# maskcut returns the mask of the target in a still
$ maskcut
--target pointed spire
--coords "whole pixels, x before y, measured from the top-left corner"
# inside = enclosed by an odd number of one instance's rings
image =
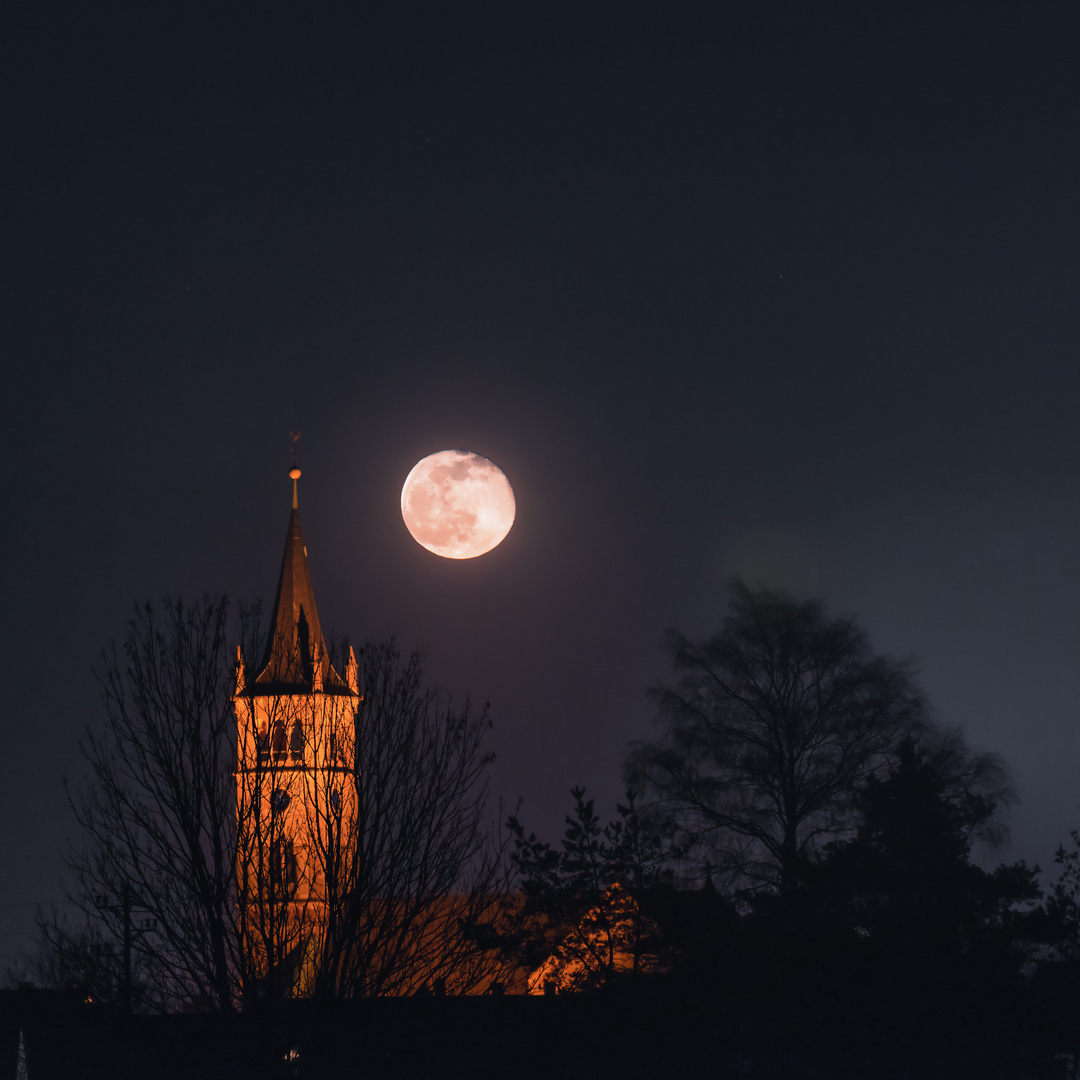
[[[292,506],[282,565],[266,648],[256,684],[269,685],[344,687],[344,682],[330,664],[313,593],[307,559],[307,553],[298,508],[297,482],[302,473],[294,464],[289,474],[293,484]]]

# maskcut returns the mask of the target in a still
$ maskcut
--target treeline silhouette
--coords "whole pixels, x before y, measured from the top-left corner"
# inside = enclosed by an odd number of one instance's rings
[[[744,1046],[852,1051],[856,1047],[933,1052],[961,1046],[984,1062],[1003,1061],[1038,1045],[1045,1063],[1077,1046],[1080,992],[1080,833],[1058,852],[1059,879],[1044,896],[1037,868],[1018,860],[987,872],[972,861],[973,844],[999,848],[1006,839],[1004,813],[1016,798],[999,757],[972,752],[959,731],[938,728],[908,666],[876,654],[852,620],[830,617],[821,604],[734,586],[728,616],[718,635],[700,644],[670,635],[674,679],[652,692],[660,708],[658,739],[632,747],[626,762],[627,797],[612,821],[603,824],[583,789],[575,788],[561,841],[543,841],[512,817],[513,858],[534,923],[517,944],[533,969],[533,992],[640,995],[679,1009],[706,1002],[716,1024]],[[1066,1069],[1065,1055],[1050,1069]]]
[[[499,829],[486,801],[486,715],[452,710],[424,685],[419,655],[402,661],[392,641],[359,650],[366,712],[358,711],[352,781],[365,814],[338,856],[350,860],[334,956],[350,957],[349,978],[324,978],[317,1000],[289,1001],[248,965],[237,930],[236,812],[233,777],[235,674],[223,601],[139,609],[120,652],[107,652],[103,672],[108,723],[83,743],[92,779],[72,797],[83,830],[69,857],[72,897],[86,918],[80,925],[41,913],[42,953],[0,1006],[0,1058],[14,1066],[18,1035],[42,1076],[74,1074],[48,1031],[62,1031],[98,1055],[100,1075],[126,1075],[116,1047],[140,1047],[146,1062],[172,1061],[175,1075],[205,1075],[211,1066],[236,1075],[495,1076],[760,1075],[1067,1076],[1080,1046],[1080,832],[1057,853],[1058,878],[1044,894],[1037,868],[1013,861],[988,872],[972,861],[973,847],[1000,848],[1015,795],[999,757],[970,749],[961,732],[938,726],[908,664],[877,654],[854,620],[832,616],[821,603],[734,585],[718,634],[700,643],[670,633],[671,679],[651,692],[657,707],[657,736],[627,749],[625,798],[606,822],[582,787],[573,789],[562,837],[540,838],[515,814]]]

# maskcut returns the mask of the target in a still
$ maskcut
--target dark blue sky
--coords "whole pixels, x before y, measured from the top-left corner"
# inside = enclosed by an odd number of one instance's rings
[[[443,687],[493,702],[496,791],[524,801],[525,822],[554,833],[576,782],[613,808],[625,742],[651,732],[645,688],[666,672],[658,641],[667,625],[701,636],[720,624],[725,579],[735,570],[814,588],[834,609],[858,615],[881,651],[914,655],[942,722],[963,725],[975,747],[1002,752],[1022,794],[1008,857],[1050,864],[1054,848],[1080,820],[1080,511],[1077,498],[1080,323],[1080,16],[1070,3],[174,5],[20,3],[0,16],[2,347],[7,511],[2,662],[8,777],[0,796],[0,954],[23,947],[33,901],[59,898],[57,849],[71,830],[59,774],[77,763],[78,730],[101,715],[89,667],[135,601],[168,593],[270,594],[289,516],[288,431],[303,430],[301,503],[324,627],[357,638],[392,630],[427,647],[432,675]],[[440,561],[410,541],[397,511],[400,486],[413,462],[432,451],[461,445],[497,461],[516,488],[519,520],[503,545],[475,562]]]

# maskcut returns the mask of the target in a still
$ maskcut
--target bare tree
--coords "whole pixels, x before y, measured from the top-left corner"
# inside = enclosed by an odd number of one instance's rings
[[[671,631],[668,641],[677,681],[652,691],[664,729],[660,740],[634,745],[626,765],[632,785],[645,793],[652,813],[677,824],[684,839],[713,869],[745,882],[795,887],[800,861],[851,826],[852,797],[861,781],[883,769],[904,736],[925,729],[927,710],[906,666],[872,653],[864,633],[848,619],[827,617],[821,603],[750,590],[737,582],[730,588],[730,611],[719,634],[699,644]]]
[[[233,676],[228,644],[228,601],[208,598],[192,606],[167,600],[160,612],[149,604],[137,609],[121,648],[106,650],[98,675],[107,712],[103,728],[87,726],[79,748],[90,770],[86,781],[68,794],[83,836],[70,850],[66,860],[73,879],[70,897],[101,935],[135,954],[165,1003],[231,1009],[237,999],[241,967],[236,930],[234,783],[232,773],[236,724],[231,704]]]
[[[997,756],[971,753],[958,731],[939,732],[930,724],[927,706],[907,664],[873,653],[865,634],[851,619],[828,616],[820,602],[749,589],[737,581],[730,588],[730,610],[718,635],[698,644],[673,631],[668,639],[676,680],[652,691],[663,729],[660,740],[633,745],[626,766],[631,785],[645,793],[647,813],[678,829],[682,840],[714,871],[744,885],[795,888],[803,861],[815,857],[825,843],[851,834],[857,823],[855,795],[869,778],[885,775],[905,738],[914,738],[934,761],[951,799],[963,803],[975,836],[995,843],[1005,836],[998,812],[1015,799]]]
[[[134,968],[162,1007],[233,1009],[249,996],[402,994],[430,985],[463,994],[505,977],[506,960],[479,944],[485,924],[499,917],[508,887],[508,869],[489,826],[484,739],[491,725],[487,713],[452,707],[424,685],[420,654],[403,661],[393,641],[364,645],[349,672],[360,692],[342,695],[342,722],[306,731],[295,719],[305,714],[302,691],[263,693],[260,713],[242,709],[246,680],[236,664],[226,599],[206,599],[193,607],[174,600],[137,609],[121,648],[106,651],[99,676],[107,712],[103,727],[88,728],[79,747],[89,767],[86,781],[68,792],[82,836],[68,853],[70,898],[88,919],[92,940],[114,944],[128,1001]],[[306,890],[281,809],[291,798],[304,820]],[[55,918],[42,919],[42,943],[58,957],[71,941]],[[259,637],[257,612],[243,610],[238,633],[249,656]]]
[[[326,860],[340,853],[336,933],[328,935],[321,965],[321,990],[359,996],[413,993],[425,987],[458,994],[479,992],[511,977],[512,967],[497,950],[477,946],[504,916],[511,883],[510,867],[491,815],[486,769],[495,756],[483,747],[491,724],[487,707],[475,712],[467,699],[458,708],[423,685],[422,655],[416,650],[403,659],[393,639],[365,645],[357,655],[359,685],[364,689],[354,738],[356,815],[352,834],[323,853]],[[318,807],[330,827],[317,833],[333,836],[333,807]]]

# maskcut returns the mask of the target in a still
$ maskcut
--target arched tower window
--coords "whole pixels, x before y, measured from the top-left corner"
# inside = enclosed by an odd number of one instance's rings
[[[296,892],[298,880],[298,865],[295,853],[293,840],[280,838],[272,844],[270,864],[270,882],[272,890],[276,895],[291,898]]]
[[[287,747],[287,738],[285,726],[283,719],[278,716],[273,722],[271,741],[271,747],[274,759],[279,760],[286,755]]]
[[[294,722],[290,738],[290,746],[291,756],[294,761],[302,761],[304,753],[304,732],[300,718],[297,718]]]
[[[311,681],[313,677],[313,667],[310,638],[310,629],[303,605],[300,605],[297,630],[299,653],[302,677],[307,681]]]

